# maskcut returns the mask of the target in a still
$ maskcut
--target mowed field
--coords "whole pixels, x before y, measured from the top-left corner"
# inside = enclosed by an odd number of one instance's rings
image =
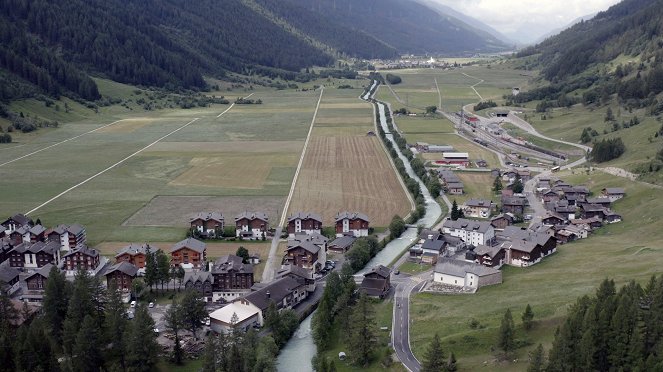
[[[219,117],[231,105],[216,105],[188,110],[174,109],[118,115],[104,114],[66,124],[55,130],[41,130],[29,141],[0,152],[0,215],[10,215],[18,212],[25,213],[48,202],[30,215],[49,226],[62,223],[79,223],[86,226],[90,243],[113,242],[177,241],[183,238],[191,215],[199,211],[216,210],[223,212],[230,223],[234,215],[245,210],[265,210],[272,220],[277,221],[290,187],[320,92],[266,91],[254,93],[252,98],[263,100],[263,105],[237,105]]]
[[[337,212],[345,210],[365,213],[371,220],[371,225],[375,227],[386,227],[394,215],[406,216],[411,209],[411,204],[378,137],[366,135],[370,131],[375,131],[373,120],[373,112],[370,104],[361,102],[358,97],[360,90],[339,90],[330,88],[325,90],[290,205],[289,212],[306,211],[321,213],[325,225],[331,225]]]
[[[596,196],[603,187],[624,187],[628,197],[613,204],[614,209],[624,217],[624,221],[600,229],[587,239],[558,247],[558,252],[546,258],[540,263],[529,268],[503,267],[503,284],[481,288],[476,294],[451,296],[424,294],[413,295],[411,311],[412,318],[411,343],[417,358],[422,358],[428,344],[436,332],[440,335],[445,353],[454,352],[458,359],[459,369],[465,371],[483,370],[526,371],[528,364],[528,352],[541,343],[549,351],[555,331],[570,307],[580,296],[593,294],[604,278],[614,279],[619,287],[632,279],[644,283],[653,275],[663,273],[663,231],[660,227],[663,207],[663,190],[646,184],[633,182],[596,171],[589,175],[578,171],[555,174],[560,178],[573,184],[586,184]],[[511,309],[517,329],[515,337],[527,345],[518,349],[512,357],[518,362],[496,362],[495,348],[501,319],[507,308]],[[523,331],[520,318],[527,304],[532,306],[536,322],[532,331]],[[469,327],[473,318],[481,325],[475,328]]]

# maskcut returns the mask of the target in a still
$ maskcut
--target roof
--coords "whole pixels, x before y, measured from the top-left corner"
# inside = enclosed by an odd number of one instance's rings
[[[46,230],[46,228],[44,226],[40,225],[36,225],[31,228],[30,228],[29,232],[34,235],[39,235],[45,232]]]
[[[224,255],[217,259],[214,263],[211,270],[211,274],[220,274],[227,273],[233,271],[247,273],[253,273],[253,266],[250,264],[244,264],[242,257],[234,255]]]
[[[322,223],[322,216],[316,213],[304,212],[298,212],[288,217],[288,222],[293,221],[297,219],[303,219],[301,220],[311,219],[315,220],[321,223]]]
[[[525,206],[527,203],[527,199],[518,197],[504,197],[502,200],[502,204],[504,205],[521,206]]]
[[[277,278],[284,277],[290,274],[306,279],[313,279],[312,271],[306,269],[295,265],[283,265],[281,269],[278,270],[275,277]]]
[[[365,277],[361,283],[360,289],[368,295],[376,296],[380,296],[384,293],[383,289],[385,288],[386,279],[380,278],[371,278]]]
[[[587,203],[592,204],[611,204],[611,200],[608,198],[596,197],[598,198],[587,198],[586,201]]]
[[[490,208],[492,203],[492,201],[483,199],[469,199],[465,204],[466,206],[473,207],[485,207]]]
[[[60,250],[60,246],[59,242],[47,241],[49,242],[37,242],[33,244],[27,243],[22,243],[13,248],[15,252],[22,253],[29,252],[34,254],[42,252],[50,255],[54,255],[58,251]]]
[[[585,203],[581,205],[581,208],[586,212],[593,212],[604,211],[604,207],[601,205],[595,204],[591,204]]]
[[[485,233],[491,229],[492,225],[487,221],[475,221],[461,218],[455,221],[451,220],[446,220],[443,226],[446,228],[463,230],[467,231],[474,231],[482,233]]]
[[[203,242],[193,238],[188,238],[177,243],[171,248],[170,252],[174,252],[179,250],[183,248],[188,248],[202,254],[206,248],[206,244]]]
[[[231,324],[233,316],[237,316],[237,323],[240,323],[258,314],[258,311],[250,307],[237,302],[233,302],[209,314],[209,317],[227,324]]]
[[[468,273],[480,276],[485,276],[499,273],[499,270],[471,262],[463,261],[450,258],[440,258],[435,267],[435,272],[459,277],[464,277]]]
[[[313,254],[317,254],[320,250],[319,246],[309,241],[290,240],[289,242],[288,240],[288,246],[286,250],[287,251],[293,250],[299,248],[301,248]]]
[[[213,220],[218,221],[223,221],[224,219],[223,214],[220,212],[200,212],[190,218],[190,222],[192,222],[199,219],[205,221]]]
[[[47,235],[51,235],[49,234],[54,233],[61,235],[65,233],[66,232],[70,233],[74,235],[78,235],[84,232],[85,231],[84,227],[78,224],[70,225],[65,225],[61,224],[54,227],[48,230],[47,231]]]
[[[118,257],[124,254],[128,254],[132,256],[134,256],[138,254],[145,254],[146,252],[146,248],[149,247],[152,252],[158,251],[160,249],[157,247],[146,244],[136,245],[132,243],[127,246],[123,247],[114,257]]]
[[[301,286],[295,279],[289,277],[285,277],[271,282],[267,285],[259,290],[248,294],[244,298],[251,303],[262,310],[266,309],[272,301],[276,303],[282,302],[282,300],[292,293],[295,289]]]
[[[17,269],[13,268],[8,264],[2,264],[4,265],[0,265],[0,282],[4,283],[8,283],[13,280],[17,278],[19,276],[19,272]]]
[[[503,214],[500,214],[491,218],[491,222],[494,221],[501,219],[506,219],[510,221],[512,221],[515,219],[510,215],[506,214],[502,213]]]
[[[12,216],[8,219],[6,221],[10,220],[10,219],[16,222],[21,225],[29,225],[33,224],[33,220],[26,216],[22,214],[19,213]]]
[[[118,263],[108,267],[104,275],[108,275],[116,271],[119,271],[127,275],[134,277],[136,276],[138,269],[135,265],[132,264],[125,261]]]
[[[548,218],[553,218],[558,219],[562,221],[566,221],[566,218],[558,213],[556,212],[552,212],[548,211],[544,217],[543,216],[542,220],[550,219]]]
[[[293,241],[307,241],[317,245],[322,245],[326,244],[329,240],[329,238],[328,238],[323,235],[316,233],[308,234],[301,232],[303,233],[296,233],[294,238],[290,240]]]
[[[359,219],[363,220],[367,222],[370,222],[369,218],[364,214],[359,212],[354,212],[342,211],[344,212],[339,212],[335,217],[335,221],[337,222],[347,218],[348,219],[352,220]]]
[[[252,212],[245,211],[234,217],[236,222],[237,221],[244,219],[252,220],[257,219],[267,222],[269,220],[267,214],[259,211],[253,212]]]
[[[92,257],[96,257],[99,256],[99,252],[95,249],[91,249],[85,245],[81,245],[83,246],[78,246],[77,248],[72,250],[68,253],[63,256],[63,258],[66,257],[71,256],[77,253],[81,253],[88,256]]]
[[[441,252],[446,242],[442,240],[432,240],[428,239],[422,244],[421,248],[427,250],[433,250],[439,252]]]
[[[533,241],[521,240],[516,239],[511,241],[505,242],[501,244],[501,248],[515,250],[523,252],[531,253],[539,244]]]
[[[500,236],[507,239],[512,241],[521,240],[525,240],[533,242],[543,246],[553,237],[543,232],[536,232],[515,226],[507,226],[503,232],[499,233]]]
[[[447,184],[447,188],[453,189],[457,189],[460,188],[460,189],[464,188],[464,184],[461,182],[448,182]]]
[[[458,159],[467,159],[469,156],[469,154],[465,152],[442,152],[443,158]]]
[[[68,232],[74,235],[78,235],[84,232],[85,231],[84,227],[78,224],[75,224],[68,226],[67,229]]]
[[[189,282],[203,282],[207,281],[211,283],[215,282],[214,281],[214,277],[213,277],[211,272],[205,271],[187,271],[189,272],[185,272],[185,275],[183,279],[183,283],[185,284]]]
[[[610,195],[621,194],[625,194],[625,189],[623,188],[604,188],[603,191],[608,194]]]
[[[54,266],[53,264],[48,263],[40,268],[30,275],[25,278],[26,280],[38,274],[45,278],[48,278],[51,270]]]
[[[388,267],[381,265],[380,265],[373,267],[370,271],[364,274],[364,276],[374,273],[383,278],[388,278],[390,275],[391,271]]]
[[[330,242],[328,246],[334,246],[343,249],[347,248],[353,244],[357,238],[353,236],[344,236],[337,238]]]
[[[492,247],[484,245],[477,245],[474,251],[476,255],[482,256],[487,255],[493,258],[501,251],[503,250],[503,248],[499,246]]]

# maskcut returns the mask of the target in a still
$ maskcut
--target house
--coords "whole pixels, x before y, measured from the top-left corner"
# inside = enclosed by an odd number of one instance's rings
[[[353,236],[343,236],[335,239],[329,243],[328,247],[328,251],[332,253],[338,253],[343,254],[349,250],[352,246],[357,238]]]
[[[307,240],[289,240],[284,260],[284,264],[288,264],[296,266],[316,272],[320,271],[324,267],[326,259],[326,250],[315,244],[311,241]]]
[[[497,216],[491,218],[491,225],[496,229],[503,229],[513,224],[514,220],[512,216],[504,213]]]
[[[550,212],[550,211],[546,213],[546,214],[542,219],[542,223],[545,225],[553,226],[558,225],[562,225],[567,223],[567,219],[563,216],[555,212]]]
[[[391,270],[389,268],[382,265],[378,265],[365,274],[361,284],[359,290],[368,296],[382,299],[386,296],[391,288],[390,279]]]
[[[43,292],[46,287],[46,283],[50,273],[54,265],[48,264],[36,270],[30,275],[25,278],[25,281],[28,291],[38,291]]]
[[[30,226],[21,226],[9,234],[9,238],[12,245],[16,245],[20,244],[24,242],[26,243],[30,243],[30,237],[29,232]]]
[[[214,278],[212,273],[208,271],[199,271],[190,271],[186,272],[182,282],[186,289],[193,289],[200,293],[203,297],[208,297],[212,296]]]
[[[34,224],[33,220],[28,217],[24,215],[19,213],[12,216],[0,224],[5,227],[5,235],[9,235],[14,231],[22,227],[31,228]]]
[[[33,244],[27,243],[22,243],[14,247],[12,251],[10,251],[9,258],[10,266],[17,268],[40,268],[47,264],[59,265],[60,261],[60,244],[53,242],[38,242]]]
[[[586,198],[585,201],[586,203],[599,205],[605,208],[609,208],[611,205],[611,201],[609,198],[605,197],[598,197],[596,198]]]
[[[455,195],[462,195],[464,192],[464,184],[461,182],[447,182],[446,187],[448,194]]]
[[[234,328],[246,330],[253,326],[264,326],[264,313],[272,302],[275,304],[277,310],[284,309],[290,309],[299,304],[308,296],[308,292],[305,287],[296,280],[290,277],[284,277],[273,281],[259,289],[235,300],[229,304],[215,311],[210,314],[211,329],[218,333],[228,333]]]
[[[175,244],[170,250],[171,260],[171,265],[180,265],[186,269],[194,268],[199,270],[205,264],[206,258],[206,244],[193,238],[188,238]]]
[[[14,245],[10,243],[9,237],[2,237],[4,238],[0,238],[0,264],[4,263],[5,262],[9,259],[11,250],[13,250]],[[2,230],[2,233],[4,233],[4,230]]]
[[[528,182],[531,178],[531,172],[528,170],[518,170],[517,173],[517,177],[515,178],[519,177],[523,183]]]
[[[284,265],[275,273],[275,279],[277,279],[285,277],[289,277],[295,280],[299,283],[306,286],[307,291],[314,292],[316,287],[315,283],[315,279],[313,277],[313,272],[293,265]]]
[[[535,243],[541,247],[541,253],[544,257],[556,252],[557,241],[551,233],[545,232],[533,231],[529,229],[516,227],[517,226],[509,226],[503,231],[499,233],[499,240],[514,241],[519,241],[523,240]],[[507,264],[509,258],[507,256]]]
[[[138,272],[138,268],[132,264],[128,262],[120,262],[106,268],[105,273],[103,274],[106,278],[107,286],[111,286],[112,283],[119,289],[127,291],[131,291],[132,282],[136,277]]]
[[[492,201],[488,200],[480,199],[469,199],[465,204],[464,208],[465,216],[469,217],[478,218],[488,218],[490,215],[493,208]]]
[[[99,266],[100,260],[99,252],[95,249],[88,248],[85,244],[70,251],[63,256],[64,266],[65,270],[69,271],[82,270],[90,271],[95,269]]]
[[[39,224],[32,227],[28,230],[28,242],[33,243],[39,242],[41,241],[42,242],[46,240],[45,234],[46,230],[46,228]]]
[[[61,246],[61,250],[66,251],[86,243],[86,231],[84,227],[75,223],[74,225],[59,225],[51,229],[47,230],[45,234],[49,241],[59,242]]]
[[[421,259],[423,263],[432,264],[436,264],[439,256],[443,253],[446,243],[444,240],[436,240],[428,239],[420,246],[421,252]]]
[[[290,238],[294,238],[295,234],[300,233],[311,234],[315,233],[317,234],[321,234],[322,226],[322,217],[318,214],[306,212],[298,212],[288,217],[288,221],[287,230]]]
[[[224,224],[224,215],[220,212],[201,212],[190,218],[190,227],[192,231],[196,231],[198,235],[203,238],[218,238],[223,234]]]
[[[212,284],[213,297],[213,301],[220,299],[230,301],[249,292],[254,283],[254,273],[252,265],[243,263],[242,258],[234,255],[224,255],[216,260],[212,265],[210,271],[213,278]]]
[[[509,183],[513,183],[515,181],[518,174],[518,172],[512,169],[511,169],[502,173],[502,180]]]
[[[621,222],[622,220],[622,216],[608,209],[605,212],[605,218],[604,220],[608,223],[614,223]]]
[[[622,198],[626,196],[625,190],[622,188],[606,188],[602,189],[602,196],[608,198],[612,202],[613,202]]]
[[[469,158],[469,153],[453,152],[442,152],[442,160],[437,160],[436,163],[440,164],[449,165],[453,165],[461,167],[468,167],[470,163]]]
[[[447,220],[443,225],[444,233],[461,239],[467,244],[470,244],[476,246],[480,244],[490,245],[495,237],[495,231],[493,227],[489,222],[483,221],[476,221],[465,219],[459,219],[455,221]]]
[[[450,258],[441,258],[435,267],[433,275],[433,281],[442,284],[454,287],[460,287],[465,289],[476,290],[480,287],[502,283],[502,272],[496,269],[472,262],[463,261]]]
[[[349,212],[346,211],[340,212],[335,216],[335,222],[336,236],[340,237],[344,235],[353,235],[356,237],[364,237],[369,235],[369,226],[370,220],[365,214],[357,212]]]
[[[597,217],[592,217],[594,218],[584,219],[573,219],[569,222],[574,225],[586,225],[593,229],[599,228],[603,226],[602,220],[601,219]]]
[[[589,237],[589,233],[592,229],[587,225],[575,225],[571,224],[563,227],[562,230],[565,230],[574,234],[577,240],[578,239],[585,239]]]
[[[10,287],[19,282],[19,271],[15,268],[11,267],[8,263],[2,263],[0,266],[0,285],[5,286],[5,285]],[[0,290],[5,290],[5,288],[0,288]]]
[[[146,261],[146,253],[148,249],[153,253],[160,250],[158,247],[147,244],[143,244],[139,245],[131,243],[130,245],[124,247],[115,255],[116,263],[124,262],[128,262],[134,265],[140,269],[144,269]]]
[[[527,199],[519,197],[506,197],[502,199],[502,207],[501,209],[503,213],[511,213],[522,216],[524,214],[527,203]]]
[[[493,178],[500,177],[501,175],[501,170],[498,168],[495,168],[491,169],[491,177]]]
[[[542,202],[545,203],[555,202],[561,199],[558,193],[552,190],[548,190],[542,193]]]
[[[474,249],[474,253],[476,258],[476,262],[482,265],[489,267],[500,268],[504,264],[505,260],[505,251],[502,247],[498,246],[493,247],[484,245],[479,245]]]
[[[235,217],[235,232],[236,236],[245,239],[257,240],[260,239],[265,239],[269,230],[269,218],[265,212],[243,212],[236,216]]]
[[[605,220],[606,209],[600,205],[594,204],[589,204],[585,203],[580,206],[580,211],[583,219],[587,219],[595,217],[599,218],[601,221]]]
[[[535,264],[541,261],[546,255],[542,252],[542,246],[533,241],[514,239],[515,240],[503,242],[500,246],[506,253],[506,263],[512,266],[527,267]]]

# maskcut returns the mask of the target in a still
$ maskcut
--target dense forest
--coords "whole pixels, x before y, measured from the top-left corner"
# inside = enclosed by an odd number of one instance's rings
[[[551,372],[564,371],[659,371],[663,369],[663,277],[653,277],[643,289],[638,283],[632,282],[617,290],[613,281],[606,280],[602,283],[593,297],[585,296],[579,299],[571,309],[563,325],[557,330],[545,369],[541,362],[536,370],[543,370]]]
[[[615,93],[622,102],[631,107],[649,107],[654,114],[663,111],[655,97],[663,91],[663,25],[660,21],[663,17],[663,0],[624,0],[588,21],[581,22],[553,37],[547,39],[540,44],[523,50],[516,55],[523,58],[525,68],[541,68],[543,77],[551,83],[538,89],[522,93],[513,99],[516,103],[534,100],[545,100],[551,108],[575,103],[594,104],[606,103]],[[583,90],[582,98],[574,99],[565,95],[576,90]]]

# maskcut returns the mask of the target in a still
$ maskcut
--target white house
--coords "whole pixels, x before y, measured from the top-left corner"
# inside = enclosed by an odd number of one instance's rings
[[[229,304],[224,307],[214,311],[209,315],[210,319],[210,328],[217,333],[230,333],[234,326],[245,330],[254,325],[262,325],[264,322],[261,309],[254,305],[250,302],[243,298]]]
[[[502,283],[502,274],[499,270],[472,262],[463,261],[450,258],[440,258],[435,268],[433,276],[433,280],[438,283],[470,289],[477,289],[484,286]]]
[[[624,197],[625,195],[625,190],[622,188],[604,188],[602,191],[602,195],[607,198],[612,202],[614,202]]]
[[[296,234],[321,234],[322,228],[322,218],[319,214],[306,212],[298,212],[288,217],[288,223],[287,230],[289,234],[289,238],[294,238]]]
[[[464,240],[465,244],[470,244],[475,246],[482,245],[489,245],[495,239],[495,232],[494,228],[489,221],[476,221],[465,219],[459,219],[455,221],[449,219],[444,223],[443,228],[444,233]]]
[[[269,229],[269,219],[266,213],[262,212],[243,212],[235,217],[236,231],[236,236],[239,237],[256,240],[266,237]]]

